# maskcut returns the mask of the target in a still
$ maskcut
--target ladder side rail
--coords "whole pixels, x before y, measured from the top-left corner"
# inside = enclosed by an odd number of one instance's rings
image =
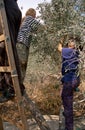
[[[3,126],[3,122],[1,116],[0,118],[0,130],[4,130]]]
[[[2,25],[3,31],[5,38],[5,42],[6,50],[8,58],[9,66],[10,66],[12,71],[11,72],[13,84],[15,91],[17,99],[17,102],[21,118],[23,126],[23,130],[28,130],[28,124],[27,123],[25,114],[24,109],[23,102],[20,89],[20,85],[19,84],[17,70],[16,69],[14,57],[12,49],[11,40],[8,27],[6,14],[4,6],[4,4],[3,0],[0,0],[0,12]]]
[[[0,43],[2,40],[3,42],[5,38],[3,34],[1,35],[0,36]]]

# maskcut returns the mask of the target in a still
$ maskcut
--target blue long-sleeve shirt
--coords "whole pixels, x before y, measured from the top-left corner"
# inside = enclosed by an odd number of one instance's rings
[[[75,70],[78,68],[79,60],[79,54],[77,50],[70,48],[63,48],[62,51],[62,72],[63,76],[66,72],[73,70],[77,71]]]

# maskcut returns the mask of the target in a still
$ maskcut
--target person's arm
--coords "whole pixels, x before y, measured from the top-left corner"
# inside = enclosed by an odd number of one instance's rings
[[[60,42],[58,46],[58,51],[60,51],[61,53],[62,49],[62,44]]]
[[[62,52],[62,50],[63,46],[62,46],[64,42],[64,38],[63,36],[60,40],[58,47],[58,51]]]

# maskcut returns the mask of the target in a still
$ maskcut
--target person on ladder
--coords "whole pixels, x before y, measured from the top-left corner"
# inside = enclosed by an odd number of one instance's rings
[[[62,96],[62,101],[64,109],[63,116],[64,114],[65,120],[65,129],[63,130],[73,130],[73,92],[78,90],[78,87],[80,83],[80,78],[78,70],[79,60],[79,53],[77,49],[76,51],[76,43],[74,39],[69,39],[68,46],[69,47],[63,48],[61,43],[59,44],[58,49],[61,52],[62,56],[62,77],[61,81],[63,86],[62,91],[61,98]]]
[[[37,20],[36,19],[36,10],[33,8],[29,8],[26,12],[25,17],[23,19],[18,33],[17,42],[16,46],[19,58],[21,69],[22,75],[22,79],[24,82],[24,79],[26,71],[27,65],[29,54],[30,46],[32,39],[33,34],[35,34],[38,32],[36,31],[44,30],[45,27]]]
[[[22,14],[18,6],[17,1],[18,0],[4,0],[4,2],[7,18],[8,26],[11,39],[12,47],[14,56],[15,62],[16,67],[19,81],[21,92],[22,96],[24,93],[25,88],[22,82],[21,73],[19,62],[18,56],[16,48],[17,37],[20,25],[21,24]],[[14,97],[15,97],[15,93],[12,82],[11,75],[12,74],[5,72],[7,73],[0,73],[0,91],[2,92],[2,96],[0,96],[0,101],[1,103],[11,99]],[[5,47],[3,41],[2,44],[0,42],[0,65],[3,66],[7,66],[8,64],[8,63]],[[0,29],[0,33],[3,33],[3,30]]]

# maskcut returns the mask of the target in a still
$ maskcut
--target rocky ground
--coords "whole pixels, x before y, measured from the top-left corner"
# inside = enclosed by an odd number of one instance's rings
[[[46,121],[51,129],[52,130],[59,130],[59,117],[55,115],[51,115],[47,116],[49,115],[44,115],[44,117],[46,120]],[[40,130],[40,129],[34,119],[28,119],[28,122],[29,130]],[[11,124],[7,122],[4,122],[3,125],[4,126],[4,130],[20,130],[20,129]]]

